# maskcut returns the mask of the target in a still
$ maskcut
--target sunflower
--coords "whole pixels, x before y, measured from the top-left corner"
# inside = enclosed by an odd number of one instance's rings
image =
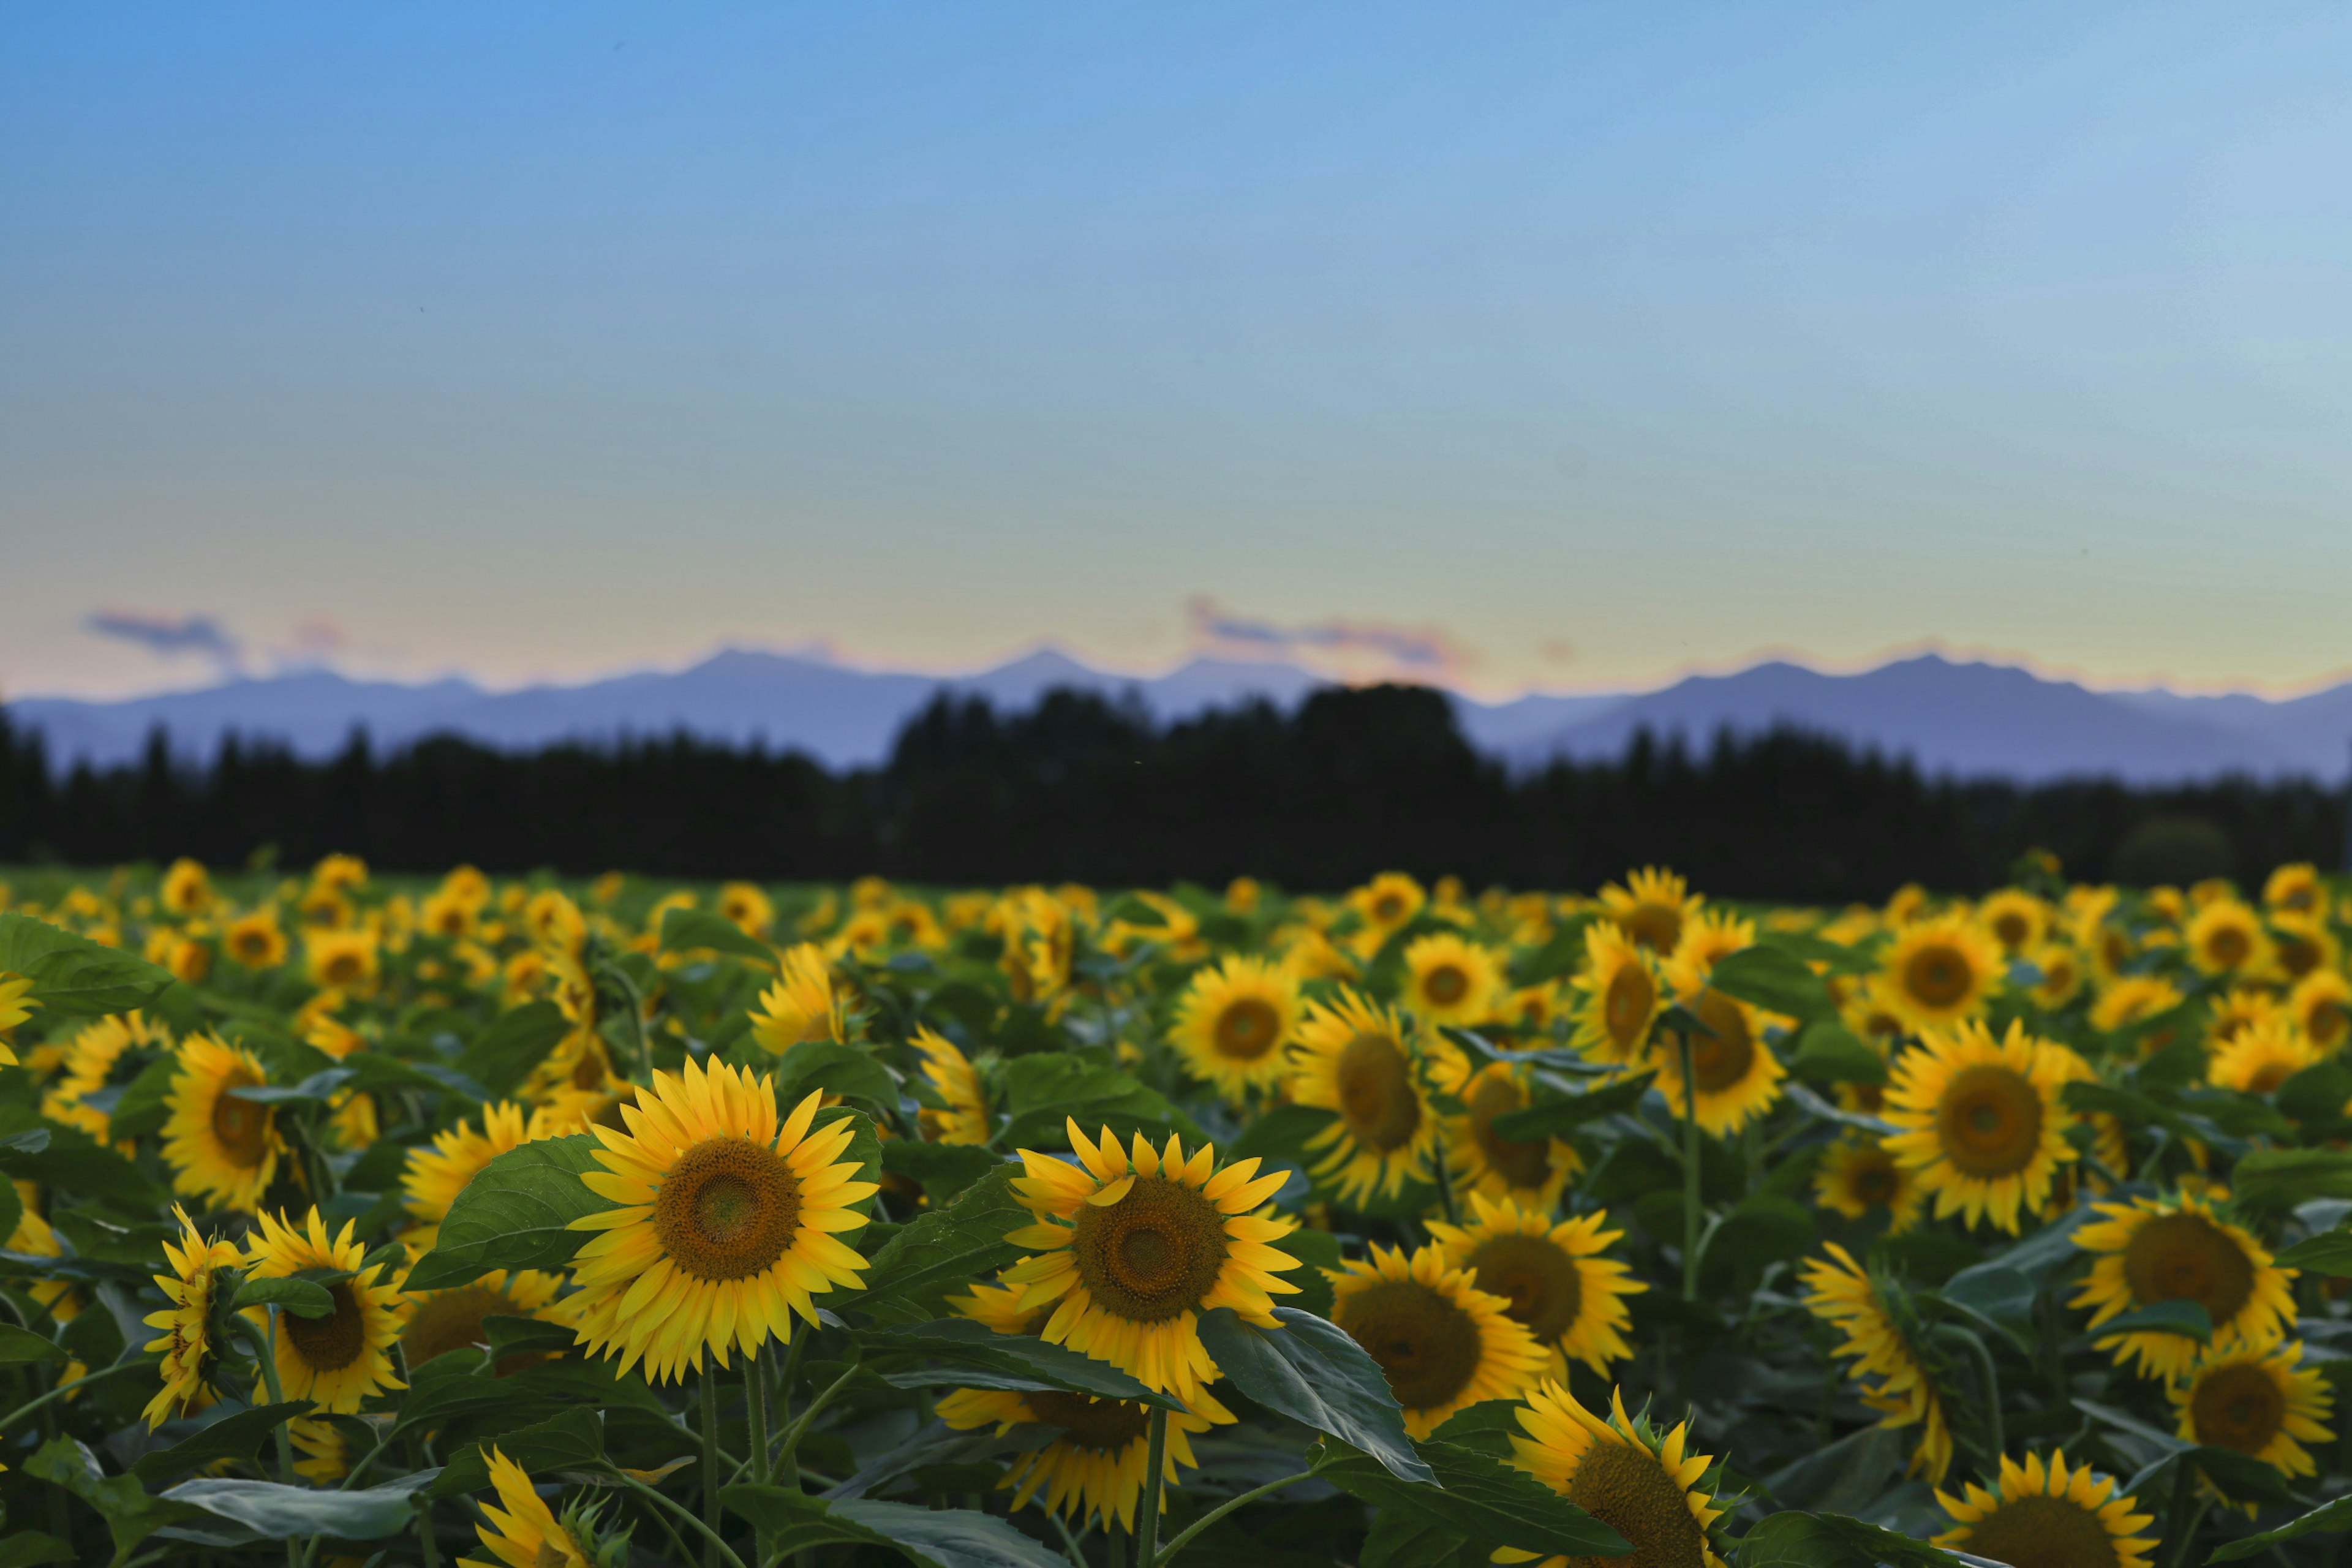
[[[1301,1011],[1298,978],[1294,972],[1260,958],[1231,955],[1214,966],[1195,973],[1179,1002],[1170,1037],[1192,1074],[1237,1101],[1250,1089],[1265,1089],[1280,1079],[1286,1069],[1285,1048],[1299,1025]]]
[[[1667,957],[1669,965],[1680,965],[1684,970],[1704,977],[1726,956],[1753,945],[1756,939],[1755,922],[1723,910],[1702,910],[1685,924],[1680,940]]]
[[[168,868],[160,885],[159,897],[163,908],[173,914],[183,917],[202,913],[211,903],[213,895],[208,875],[203,864],[183,857]]]
[[[1677,963],[1668,964],[1668,974],[1687,1010],[1696,1016],[1704,1031],[1689,1034],[1686,1047],[1696,1091],[1695,1119],[1704,1131],[1717,1137],[1729,1137],[1765,1113],[1780,1100],[1786,1071],[1763,1036],[1763,1016],[1748,1003],[1711,988],[1693,969]],[[1676,1032],[1661,1032],[1653,1058],[1657,1067],[1657,1087],[1678,1115],[1692,1110],[1692,1099],[1684,1079],[1685,1036]]]
[[[1623,1299],[1650,1288],[1631,1277],[1626,1264],[1600,1255],[1623,1234],[1608,1228],[1605,1210],[1552,1224],[1547,1208],[1529,1208],[1507,1199],[1496,1203],[1475,1192],[1469,1198],[1476,1223],[1461,1227],[1433,1220],[1427,1225],[1450,1266],[1467,1270],[1476,1289],[1503,1298],[1508,1317],[1526,1327],[1538,1345],[1551,1353],[1551,1376],[1565,1379],[1567,1360],[1579,1360],[1605,1378],[1611,1362],[1629,1358],[1633,1352],[1622,1335],[1632,1323]]]
[[[2208,1064],[2208,1080],[2215,1085],[2255,1095],[2269,1095],[2292,1076],[2321,1061],[2321,1054],[2287,1017],[2273,1012],[2257,1022],[2242,1025],[2213,1050]]]
[[[1883,1058],[1891,1054],[1893,1047],[1910,1032],[1909,1026],[1887,998],[1889,987],[1882,975],[1873,973],[1852,977],[1839,1004],[1841,1017],[1855,1036],[1876,1048]]]
[[[775,913],[773,903],[761,889],[751,882],[736,881],[723,885],[718,894],[717,910],[720,916],[734,924],[746,935],[757,939],[762,939],[773,923]]]
[[[311,980],[321,988],[349,994],[368,993],[382,973],[378,944],[373,935],[364,931],[330,930],[311,931],[306,941],[307,961]]]
[[[1887,1234],[1902,1234],[1916,1223],[1927,1196],[1915,1175],[1876,1140],[1858,1134],[1829,1147],[1812,1176],[1815,1196],[1820,1205],[1853,1219],[1863,1219],[1874,1209],[1885,1209],[1891,1217]]]
[[[2263,894],[2263,902],[2271,909],[2307,913],[2324,910],[2326,900],[2326,889],[2315,867],[2309,863],[2283,864],[2273,870],[2266,880]]]
[[[583,1174],[585,1186],[619,1206],[573,1220],[572,1228],[601,1232],[577,1256],[577,1332],[581,1342],[608,1356],[618,1353],[624,1372],[642,1359],[650,1376],[675,1381],[690,1366],[699,1371],[707,1350],[724,1369],[731,1342],[750,1355],[770,1338],[789,1342],[793,1313],[814,1324],[813,1295],[858,1287],[867,1261],[836,1237],[869,1223],[855,1207],[878,1189],[842,1157],[857,1121],[846,1115],[812,1132],[822,1095],[811,1092],[781,1123],[772,1079],[688,1060],[681,1077],[656,1070],[652,1086],[619,1110],[628,1131],[593,1126],[601,1170]]]
[[[1712,1526],[1725,1512],[1706,1488],[1710,1457],[1689,1452],[1690,1426],[1686,1422],[1662,1435],[1646,1419],[1628,1416],[1621,1390],[1613,1390],[1608,1417],[1592,1415],[1559,1382],[1547,1381],[1529,1394],[1517,1419],[1526,1436],[1512,1435],[1516,1465],[1617,1532],[1633,1546],[1633,1555],[1617,1558],[1543,1557],[1537,1568],[1591,1568],[1593,1563],[1617,1563],[1628,1568],[1726,1568],[1711,1537]],[[1492,1554],[1497,1563],[1533,1563],[1541,1553],[1504,1547]]]
[[[1450,1263],[1445,1247],[1427,1245],[1412,1254],[1374,1243],[1368,1260],[1345,1260],[1339,1270],[1327,1269],[1336,1290],[1331,1321],[1353,1338],[1380,1366],[1403,1413],[1406,1431],[1416,1439],[1425,1438],[1455,1412],[1486,1400],[1516,1398],[1534,1384],[1548,1358],[1528,1328],[1510,1314],[1511,1300],[1475,1286],[1469,1269]]]
[[[2044,1211],[2058,1165],[2078,1157],[2064,1134],[2073,1119],[2060,1099],[2063,1085],[2080,1073],[2079,1059],[2026,1033],[2016,1020],[1998,1044],[1981,1024],[1971,1022],[1925,1036],[1920,1046],[1896,1058],[1885,1100],[1885,1118],[1905,1131],[1886,1140],[1886,1147],[1934,1197],[1936,1218],[1962,1213],[1971,1226],[1986,1219],[2015,1235],[2021,1208],[2037,1217]]]
[[[159,1368],[163,1386],[144,1410],[152,1429],[218,1396],[210,1380],[219,1359],[219,1348],[210,1341],[218,1270],[238,1268],[243,1260],[236,1247],[225,1240],[207,1240],[198,1233],[183,1207],[173,1206],[182,1232],[178,1247],[167,1240],[162,1245],[172,1273],[152,1276],[171,1306],[144,1319],[147,1325],[165,1331],[143,1348],[164,1352]]]
[[[2135,1512],[2137,1499],[2119,1492],[2114,1478],[2097,1476],[2087,1465],[2070,1470],[2062,1449],[2048,1456],[2031,1454],[2021,1462],[2001,1455],[1997,1483],[1991,1490],[1969,1482],[1963,1500],[1937,1490],[1937,1498],[1955,1527],[1934,1538],[1935,1544],[2026,1568],[2147,1568],[2157,1540],[2137,1533],[2155,1521],[2151,1514]]]
[[[181,1070],[173,1079],[168,1097],[169,1118],[163,1130],[163,1154],[173,1169],[175,1191],[215,1200],[222,1205],[252,1212],[275,1176],[283,1147],[271,1106],[236,1097],[230,1090],[265,1086],[267,1078],[257,1058],[251,1052],[201,1035],[184,1039],[177,1049]]]
[[[2278,1016],[2283,1010],[2277,997],[2268,990],[2255,986],[2237,985],[2211,1000],[2207,1033],[2209,1049],[2229,1042],[2245,1029]]]
[[[2289,982],[2298,981],[2315,971],[2338,967],[2342,958],[2341,943],[2320,917],[2292,913],[2276,913],[2272,918],[2269,932],[2273,955],[2277,970]]]
[[[1630,872],[1623,886],[1612,883],[1602,888],[1600,896],[1603,915],[1633,941],[1662,957],[1671,953],[1680,942],[1685,924],[1698,913],[1704,900],[1688,892],[1685,879],[1668,869],[1646,868]]]
[[[488,1452],[488,1478],[505,1508],[483,1505],[482,1512],[488,1522],[476,1526],[478,1537],[498,1562],[470,1556],[458,1559],[459,1568],[591,1568],[597,1559],[593,1542],[584,1542],[572,1529],[572,1521],[559,1521],[539,1495],[529,1475],[493,1444]]]
[[[2042,900],[2022,889],[2009,887],[1988,896],[1977,909],[1978,922],[2008,954],[2021,955],[2041,942],[2050,928],[2052,912]]]
[[[2315,971],[2297,983],[2285,1000],[2286,1010],[2311,1042],[2324,1054],[2334,1055],[2352,1034],[2352,982],[2333,969]]]
[[[309,1268],[352,1271],[350,1278],[326,1287],[334,1303],[331,1314],[312,1320],[284,1310],[278,1313],[276,1363],[284,1398],[310,1399],[328,1414],[354,1414],[367,1396],[385,1388],[404,1387],[387,1352],[400,1332],[406,1308],[397,1283],[377,1283],[386,1265],[362,1266],[367,1248],[354,1236],[356,1222],[347,1220],[340,1235],[331,1241],[322,1217],[313,1206],[303,1227],[292,1226],[280,1215],[259,1215],[257,1237],[249,1239],[245,1265],[251,1279],[285,1278]],[[247,1309],[258,1321],[260,1309]]]
[[[2050,1013],[2061,1010],[2075,998],[2085,983],[2086,968],[2077,950],[2062,942],[2048,942],[2030,950],[2024,956],[2042,977],[2029,987],[2029,995],[2036,1005]]]
[[[1464,1113],[1444,1117],[1442,1125],[1450,1172],[1464,1187],[1496,1199],[1514,1198],[1547,1213],[1556,1206],[1567,1181],[1583,1166],[1575,1147],[1551,1136],[1517,1142],[1503,1137],[1494,1129],[1496,1119],[1531,1103],[1522,1069],[1508,1062],[1495,1062],[1473,1072],[1465,1057],[1450,1047],[1433,1053],[1429,1062],[1437,1089],[1464,1103]]]
[[[1191,1402],[1217,1373],[1196,1331],[1199,1313],[1225,1306],[1261,1327],[1275,1327],[1270,1293],[1299,1290],[1275,1275],[1297,1267],[1297,1259],[1271,1245],[1296,1228],[1296,1221],[1252,1214],[1289,1178],[1287,1170],[1259,1177],[1255,1157],[1218,1169],[1213,1146],[1203,1145],[1187,1158],[1175,1134],[1157,1152],[1138,1132],[1129,1153],[1107,1127],[1097,1145],[1071,1119],[1066,1130],[1077,1163],[1024,1149],[1019,1152],[1027,1173],[1013,1187],[1039,1222],[1013,1231],[1005,1239],[1035,1254],[1004,1273],[1005,1284],[1023,1286],[1024,1311],[1057,1302],[1041,1337],[1117,1364],[1150,1387]]]
[[[2190,919],[2183,933],[2191,963],[2200,971],[2210,975],[2236,975],[2255,973],[2266,966],[2271,948],[2259,918],[2252,909],[2233,898],[2222,898],[2204,905]]]
[[[923,1077],[945,1103],[945,1110],[922,1109],[919,1121],[926,1138],[943,1143],[986,1145],[992,1135],[992,1122],[987,1095],[975,1069],[959,1047],[928,1026],[919,1026],[908,1042],[924,1057]]]
[[[1597,921],[1586,928],[1587,966],[1571,983],[1586,998],[1576,1007],[1573,1043],[1596,1059],[1624,1067],[1641,1060],[1649,1044],[1651,1028],[1664,1002],[1664,988],[1653,959],[1646,951],[1612,922]]]
[[[35,983],[30,979],[7,971],[0,971],[0,1036],[26,1021],[39,1004],[28,997]],[[0,1066],[16,1066],[18,1058],[5,1039],[0,1039]]]
[[[2203,1353],[2167,1391],[2178,1413],[2178,1434],[2188,1442],[2227,1448],[2253,1456],[2292,1478],[2315,1476],[2318,1466],[2302,1444],[2333,1445],[2336,1435],[2323,1423],[2331,1417],[2333,1395],[2326,1378],[2318,1371],[2302,1368],[2303,1342],[2290,1341],[2271,1347],[2245,1346]]]
[[[1348,904],[1355,910],[1367,934],[1371,937],[1370,947],[1373,951],[1389,936],[1407,924],[1424,907],[1428,897],[1417,880],[1402,872],[1384,872],[1348,895]]]
[[[38,1187],[29,1180],[16,1178],[11,1182],[19,1199],[20,1218],[5,1243],[5,1250],[38,1258],[63,1258],[66,1248],[40,1211]],[[82,1303],[70,1281],[61,1279],[45,1279],[35,1281],[26,1292],[58,1325],[69,1322],[79,1314]]]
[[[539,1119],[520,1104],[503,1100],[483,1106],[478,1131],[466,1122],[434,1134],[429,1148],[413,1149],[407,1153],[402,1181],[404,1207],[423,1224],[437,1227],[467,1184],[495,1158],[533,1139],[549,1135],[544,1126],[533,1126]]]
[[[818,946],[803,942],[782,954],[779,979],[765,991],[751,1015],[752,1037],[769,1052],[781,1056],[799,1043],[846,1040],[847,1035],[843,1001],[833,984],[830,967]]]
[[[1883,969],[1885,1000],[1914,1028],[1949,1024],[1973,1016],[2000,986],[2001,955],[1996,943],[1979,928],[1958,912],[1920,919],[1899,929],[1886,950]]]
[[[293,1470],[310,1480],[314,1487],[325,1487],[350,1473],[352,1459],[350,1442],[337,1425],[331,1421],[297,1417],[288,1423],[288,1436],[293,1447],[305,1457],[294,1462]]]
[[[2277,1268],[2270,1253],[2247,1230],[2216,1215],[2211,1197],[2185,1192],[2171,1196],[2094,1205],[2100,1219],[2076,1229],[2074,1240],[2096,1261],[2071,1305],[2094,1309],[2090,1331],[2124,1313],[2171,1300],[2193,1300],[2205,1307],[2212,1325],[2214,1349],[2274,1342],[2296,1316],[2290,1285],[2297,1271]],[[2134,1332],[2101,1338],[2095,1347],[2113,1352],[2117,1363],[2136,1358],[2144,1375],[2171,1379],[2186,1372],[2198,1354],[2198,1343],[2185,1336],[2158,1332]]]
[[[120,1089],[134,1076],[141,1060],[130,1053],[171,1043],[168,1032],[136,1011],[105,1017],[80,1028],[66,1044],[59,1077],[42,1098],[42,1114],[53,1121],[80,1128],[102,1142],[110,1135],[110,1111],[89,1102],[91,1097]]]
[[[1130,1531],[1148,1471],[1148,1405],[1059,1391],[959,1388],[939,1399],[936,1415],[951,1430],[971,1430],[993,1424],[998,1436],[1022,1426],[1058,1427],[1061,1434],[1042,1447],[1026,1450],[1013,1462],[997,1486],[1016,1491],[1011,1506],[1016,1511],[1043,1490],[1046,1509],[1082,1526],[1091,1520]],[[1190,1437],[1236,1419],[1223,1405],[1202,1391],[1167,1422],[1161,1503],[1164,1510],[1182,1469],[1197,1467]],[[1033,1334],[1043,1328],[1051,1311],[1025,1310],[1019,1287],[980,1285],[954,1304],[959,1310],[1004,1334]]]
[[[443,1354],[488,1342],[485,1320],[492,1316],[532,1317],[553,1321],[556,1315],[547,1310],[555,1301],[561,1277],[535,1270],[494,1270],[469,1285],[409,1293],[406,1317],[399,1336],[404,1363],[411,1371]],[[499,1372],[515,1370],[502,1361]]]
[[[1450,931],[1425,935],[1410,943],[1402,956],[1408,971],[1405,1005],[1431,1024],[1465,1026],[1486,1022],[1506,985],[1501,959],[1493,949],[1468,942]]]
[[[1853,1361],[1849,1372],[1861,1385],[1863,1402],[1882,1413],[1881,1426],[1891,1428],[1918,1426],[1923,1429],[1908,1472],[1939,1486],[1953,1461],[1954,1447],[1939,1387],[1930,1362],[1913,1334],[1917,1324],[1892,1287],[1870,1275],[1840,1245],[1824,1243],[1829,1258],[1810,1260],[1803,1268],[1807,1310],[1846,1335],[1832,1354]]]
[[[1350,1203],[1398,1194],[1407,1180],[1428,1181],[1438,1132],[1437,1120],[1422,1097],[1404,1022],[1397,1014],[1344,989],[1332,1002],[1313,1004],[1289,1050],[1289,1090],[1295,1103],[1335,1110],[1339,1117],[1307,1142],[1310,1152],[1320,1152],[1313,1174]]]

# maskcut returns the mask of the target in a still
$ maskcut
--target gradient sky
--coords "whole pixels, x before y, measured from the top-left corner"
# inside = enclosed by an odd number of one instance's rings
[[[1165,665],[1194,646],[1188,600],[1282,626],[1403,626],[1444,641],[1477,689],[1622,688],[1780,649],[1845,666],[1928,639],[2114,681],[2297,686],[2352,664],[2352,10],[2338,5],[1377,6],[1348,5],[0,5],[0,681],[13,691],[119,692],[208,679],[203,654],[167,659],[89,629],[95,613],[214,616],[255,669],[303,652],[370,672],[467,671],[499,683],[684,661],[722,642],[831,643],[859,663],[969,668],[1046,637],[1106,665]]]

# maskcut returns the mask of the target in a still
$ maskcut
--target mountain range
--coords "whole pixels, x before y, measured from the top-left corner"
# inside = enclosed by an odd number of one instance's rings
[[[1133,696],[1162,722],[1258,697],[1289,707],[1324,681],[1296,665],[1198,658],[1156,678],[1103,672],[1050,647],[968,678],[868,671],[796,655],[730,648],[681,671],[633,673],[590,682],[492,691],[457,678],[416,685],[354,679],[325,669],[228,681],[213,688],[111,701],[29,698],[9,705],[13,723],[43,732],[56,765],[119,763],[135,757],[159,724],[183,755],[209,755],[226,733],[278,739],[306,758],[332,754],[362,726],[379,748],[395,748],[434,733],[454,733],[506,749],[685,731],[711,741],[801,750],[835,768],[881,761],[902,724],[941,689],[986,697],[1002,709],[1024,709],[1056,687]],[[1780,660],[1639,693],[1527,696],[1496,705],[1454,698],[1463,732],[1477,748],[1524,769],[1558,758],[1612,760],[1643,729],[1704,744],[1722,729],[1746,733],[1785,723],[1913,760],[1928,773],[2037,781],[2085,775],[2156,784],[2239,773],[2341,778],[2352,739],[2352,682],[2283,701],[2240,693],[2200,697],[2161,690],[2099,691],[2012,667],[1924,655],[1855,674],[1829,674]]]

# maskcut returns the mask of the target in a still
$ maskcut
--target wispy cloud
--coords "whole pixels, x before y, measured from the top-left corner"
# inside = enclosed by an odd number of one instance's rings
[[[1302,625],[1285,625],[1233,614],[1204,595],[1190,601],[1187,607],[1193,638],[1207,649],[1225,654],[1288,658],[1333,670],[1350,679],[1400,678],[1439,683],[1453,681],[1476,662],[1475,655],[1443,628],[1432,626],[1412,626],[1338,617]]]
[[[212,661],[223,674],[240,674],[245,665],[244,645],[214,616],[195,614],[180,616],[121,610],[100,610],[85,616],[84,628],[92,634],[137,646],[168,659],[192,655]]]

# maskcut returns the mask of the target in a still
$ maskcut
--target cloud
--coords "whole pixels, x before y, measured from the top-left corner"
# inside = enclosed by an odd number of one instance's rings
[[[1233,615],[1204,595],[1189,601],[1187,608],[1194,640],[1210,649],[1227,654],[1285,658],[1321,667],[1336,667],[1349,679],[1400,678],[1441,684],[1453,680],[1476,662],[1475,654],[1439,626],[1409,627],[1387,623],[1337,618],[1293,626]]]
[[[211,660],[225,674],[241,673],[245,660],[244,645],[214,616],[193,614],[180,617],[131,611],[101,610],[86,616],[83,628],[92,634],[132,644],[165,658],[174,659],[188,653]]]

